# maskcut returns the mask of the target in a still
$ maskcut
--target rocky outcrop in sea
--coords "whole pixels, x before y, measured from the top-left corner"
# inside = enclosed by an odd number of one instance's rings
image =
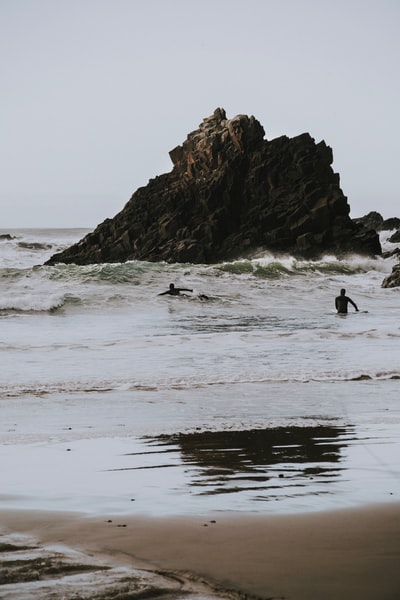
[[[382,285],[383,288],[388,288],[399,287],[400,285],[400,262],[392,267],[392,271],[390,275],[389,275],[383,280]]]
[[[64,263],[86,264],[135,260],[201,263],[212,263],[244,257],[266,250],[276,253],[289,253],[298,257],[313,258],[328,252],[340,256],[351,252],[378,256],[381,252],[379,237],[373,228],[354,221],[349,217],[350,207],[340,187],[339,175],[332,170],[333,153],[323,140],[318,143],[307,133],[291,138],[284,136],[270,140],[264,139],[264,129],[253,116],[240,115],[228,120],[224,109],[218,108],[193,131],[182,144],[171,150],[172,170],[149,181],[147,185],[138,189],[120,212],[111,219],[107,219],[78,243],[51,257],[47,264]]]
[[[382,231],[400,230],[400,218],[396,217],[392,217],[385,220],[382,215],[375,211],[373,211],[362,217],[354,219],[355,223],[363,225],[369,229],[373,229],[377,231],[377,232]]]
[[[364,216],[353,220],[358,224],[362,224],[368,228],[372,228],[379,232],[387,231],[388,232],[394,232],[387,238],[387,242],[395,244],[400,242],[400,218],[396,217],[392,217],[384,220],[381,214],[375,211],[373,211]],[[400,263],[392,266],[392,272],[382,281],[382,287],[387,288],[400,287]],[[400,260],[400,246],[382,253],[382,258],[392,258],[396,257]]]

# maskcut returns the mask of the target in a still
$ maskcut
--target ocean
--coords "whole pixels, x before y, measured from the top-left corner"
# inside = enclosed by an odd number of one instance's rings
[[[394,263],[388,260],[352,256],[343,261],[329,255],[315,262],[263,254],[255,258],[212,265],[174,264],[131,261],[121,264],[42,266],[50,256],[84,237],[86,229],[24,229],[0,231],[0,409],[1,471],[0,508],[32,508],[81,511],[93,514],[212,514],[235,512],[268,514],[306,512],[400,500],[400,359],[400,289],[383,289],[380,285]],[[361,310],[356,313],[351,306],[347,315],[336,315],[334,300],[343,286]],[[171,283],[194,291],[176,297],[161,295]],[[386,233],[381,242],[389,248]]]

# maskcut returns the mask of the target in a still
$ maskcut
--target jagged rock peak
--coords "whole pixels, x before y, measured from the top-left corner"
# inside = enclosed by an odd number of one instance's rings
[[[326,252],[342,255],[351,251],[372,255],[382,253],[377,232],[352,221],[349,216],[350,208],[339,184],[339,175],[332,170],[333,152],[322,140],[318,145],[308,132],[289,139],[286,135],[269,141],[264,139],[264,129],[253,116],[239,115],[227,120],[224,108],[217,108],[212,115],[203,120],[197,129],[189,134],[184,142],[169,152],[173,166],[171,172],[152,178],[146,186],[138,189],[120,212],[113,219],[107,219],[77,244],[51,257],[47,264],[60,262],[83,264],[136,260],[202,263],[213,263],[251,255],[262,250],[311,258],[320,256]]]
[[[227,121],[225,109],[217,108],[212,115],[204,119],[196,131],[190,133],[185,141],[169,152],[173,165],[191,179],[222,166],[223,162],[231,158],[237,153],[244,153],[252,150],[262,143],[265,132],[260,123],[253,116],[239,115]]]

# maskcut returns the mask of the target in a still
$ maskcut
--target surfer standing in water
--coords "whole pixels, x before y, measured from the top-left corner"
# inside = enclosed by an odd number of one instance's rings
[[[356,311],[358,312],[359,310],[357,306],[353,300],[347,296],[346,297],[346,292],[345,288],[340,290],[340,295],[335,298],[335,305],[336,309],[339,314],[347,314],[348,310],[348,305],[349,303],[353,305]]]

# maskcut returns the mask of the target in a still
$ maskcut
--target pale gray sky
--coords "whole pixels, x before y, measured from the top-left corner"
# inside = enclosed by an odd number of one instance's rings
[[[308,132],[318,141],[324,139],[334,152],[334,170],[340,173],[342,190],[348,197],[353,218],[378,209],[385,217],[400,216],[399,142],[400,138],[400,2],[396,0],[156,0],[0,0],[0,202],[1,208],[0,227],[75,226],[91,227],[118,213],[135,190],[151,178],[172,169],[168,153],[218,107],[226,108],[228,119],[240,113],[254,115],[264,127],[267,139]]]

